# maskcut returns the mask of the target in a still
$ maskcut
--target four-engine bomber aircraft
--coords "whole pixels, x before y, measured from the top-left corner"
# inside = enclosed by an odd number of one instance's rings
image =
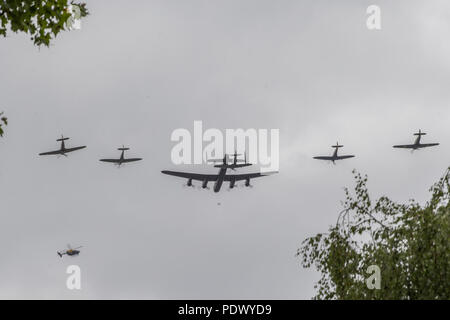
[[[79,254],[80,252],[80,251],[76,249],[79,249],[83,247],[81,246],[75,248],[71,248],[70,244],[67,245],[68,249],[67,250],[57,251],[57,254],[62,258],[63,255],[74,256]]]
[[[51,155],[62,155],[67,157],[67,153],[75,151],[86,148],[86,146],[82,146],[70,148],[66,148],[65,146],[65,142],[64,141],[70,139],[68,138],[64,138],[64,136],[61,136],[61,138],[56,140],[56,141],[61,142],[61,146],[59,150],[41,153],[39,154],[40,156]]]
[[[129,150],[129,148],[122,146],[122,147],[117,149],[117,150],[122,151],[121,155],[119,159],[100,159],[100,161],[105,162],[113,163],[119,166],[125,163],[133,162],[142,160],[142,158],[124,158],[124,152],[128,150]]]
[[[214,192],[219,192],[221,188],[224,181],[229,183],[229,188],[232,189],[234,188],[237,181],[241,181],[245,180],[245,186],[250,188],[250,179],[266,176],[269,174],[256,173],[240,174],[226,174],[228,168],[234,170],[236,169],[253,165],[247,162],[245,158],[244,163],[239,163],[243,160],[237,160],[238,153],[230,156],[234,157],[234,161],[229,165],[229,155],[226,154],[223,159],[209,160],[214,162],[219,161],[222,163],[214,166],[214,167],[219,168],[218,174],[200,174],[183,172],[167,171],[168,170],[160,171],[164,174],[170,175],[187,179],[187,186],[192,186],[192,180],[202,181],[202,188],[207,189],[208,182],[214,182]]]
[[[432,143],[424,144],[420,143],[421,139],[421,136],[426,135],[426,133],[422,133],[420,129],[418,133],[414,133],[415,137],[416,135],[417,137],[414,143],[415,144],[403,145],[394,145],[393,148],[400,148],[411,149],[412,151],[417,150],[421,148],[430,147],[439,145],[439,143]]]
[[[336,160],[341,160],[356,157],[353,155],[346,155],[338,156],[338,149],[343,147],[343,145],[339,145],[338,141],[336,144],[336,145],[330,147],[335,148],[334,152],[332,156],[318,156],[314,157],[314,159],[323,160],[328,160],[333,162],[334,165]]]

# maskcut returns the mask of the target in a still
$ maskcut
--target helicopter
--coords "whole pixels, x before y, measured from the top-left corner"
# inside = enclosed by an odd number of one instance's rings
[[[57,251],[57,253],[62,259],[62,256],[66,254],[66,255],[73,256],[79,255],[80,251],[81,250],[77,250],[83,247],[81,246],[74,248],[72,248],[70,244],[68,244],[67,247],[69,249],[65,250]]]

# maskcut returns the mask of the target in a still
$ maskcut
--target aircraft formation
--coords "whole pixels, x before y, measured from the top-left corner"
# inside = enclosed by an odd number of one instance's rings
[[[54,155],[58,155],[58,156],[62,155],[67,157],[67,153],[73,152],[79,150],[86,148],[86,146],[80,146],[76,147],[68,148],[65,147],[65,142],[63,142],[71,138],[69,138],[62,136],[62,137],[56,140],[56,141],[61,142],[60,149],[52,151],[40,153],[39,155],[41,156]],[[133,162],[143,160],[142,158],[125,158],[124,156],[124,152],[131,149],[123,146],[122,147],[117,149],[117,150],[121,151],[121,156],[117,159],[100,159],[99,161],[112,163],[116,165],[120,166],[125,163]]]
[[[227,174],[228,169],[234,171],[241,168],[252,166],[252,164],[247,162],[246,153],[244,153],[244,159],[239,159],[240,154],[236,152],[233,154],[225,154],[222,159],[208,159],[208,162],[213,163],[214,167],[219,169],[218,174],[204,174],[163,170],[161,173],[172,176],[187,179],[187,186],[193,187],[193,180],[201,182],[201,188],[209,190],[208,183],[214,183],[213,190],[216,193],[220,191],[224,182],[229,182],[229,189],[234,189],[237,181],[245,181],[245,187],[251,187],[250,180],[256,178],[270,175],[270,173],[263,174],[262,172],[238,174]],[[67,148],[64,142],[70,139],[63,136],[55,141],[61,142],[60,148],[57,150],[39,153],[40,156],[48,156],[50,155],[65,156],[69,153],[86,148],[86,146],[79,146]],[[412,151],[439,145],[439,143],[421,143],[421,137],[427,134],[420,130],[415,134],[416,138],[413,144],[394,145],[393,148],[409,149]],[[125,158],[125,152],[130,148],[123,146],[117,149],[122,152],[119,158],[109,159],[99,159],[100,162],[113,163],[119,167],[124,164],[144,160],[141,158]],[[356,157],[353,155],[338,155],[338,150],[344,146],[337,143],[331,147],[335,149],[331,156],[314,156],[313,159],[320,160],[330,161],[335,165],[335,161],[348,159]],[[72,249],[69,244],[67,250],[57,251],[58,254],[62,259],[63,255],[74,256],[79,255],[81,246]]]

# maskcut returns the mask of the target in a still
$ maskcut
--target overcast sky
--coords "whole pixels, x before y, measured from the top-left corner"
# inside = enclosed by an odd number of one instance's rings
[[[319,276],[314,270],[304,270],[294,255],[304,238],[325,230],[336,221],[345,186],[353,187],[352,168],[369,175],[369,187],[374,198],[384,194],[401,203],[413,198],[423,203],[429,198],[428,189],[442,175],[449,164],[450,102],[450,3],[445,0],[419,1],[298,1],[233,0],[125,1],[98,0],[87,3],[91,15],[82,21],[82,29],[62,33],[50,48],[35,48],[27,35],[12,35],[0,40],[0,107],[11,121],[0,143],[0,298],[187,298],[265,298],[308,299],[314,295],[313,285]],[[202,120],[204,128],[245,128],[280,129],[280,174],[252,181],[254,188],[239,188],[228,192],[226,185],[220,193],[181,187],[186,181],[160,174],[161,169],[216,173],[214,167],[173,165],[170,158],[172,130],[179,128],[193,129],[193,120]],[[39,157],[37,153],[56,149],[59,135],[71,136],[67,146],[87,145],[87,149],[71,154],[68,158]],[[127,156],[141,156],[145,160],[118,169],[97,159],[119,155],[115,149],[123,144],[132,148]],[[392,149],[392,144],[411,143],[417,130],[428,132],[423,142],[440,142],[441,146],[416,152]],[[336,140],[345,145],[341,151],[357,157],[334,165],[311,159],[316,155],[329,154]],[[82,267],[82,291],[66,289],[66,267],[74,263]],[[371,3],[381,6],[382,31],[369,31],[366,27],[366,9]],[[69,243],[84,246],[80,256],[59,258],[55,253]]]

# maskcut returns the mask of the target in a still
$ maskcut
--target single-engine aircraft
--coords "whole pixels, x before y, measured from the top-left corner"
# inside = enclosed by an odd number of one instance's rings
[[[117,149],[117,150],[122,151],[121,155],[119,159],[100,159],[100,161],[105,162],[113,163],[119,166],[125,163],[133,162],[142,160],[142,158],[125,158],[124,156],[124,152],[128,150],[129,150],[129,148],[122,146],[122,147]]]
[[[71,247],[70,244],[67,245],[68,249],[66,250],[57,251],[57,254],[62,258],[63,255],[74,256],[79,255],[80,251],[76,249],[79,249],[83,247],[81,246],[74,248]]]
[[[66,148],[65,146],[65,142],[64,141],[70,139],[63,136],[61,136],[61,138],[56,140],[56,141],[61,142],[61,146],[59,150],[41,153],[39,154],[40,156],[51,155],[62,155],[67,157],[67,153],[75,151],[86,148],[86,146],[82,146],[70,148]]]
[[[427,134],[422,132],[421,131],[420,129],[418,133],[414,133],[414,136],[418,136],[417,137],[415,140],[414,144],[404,145],[394,145],[393,148],[400,148],[411,149],[412,151],[417,150],[421,148],[430,147],[439,145],[439,143],[432,143],[424,144],[420,143],[421,139],[421,135],[422,136]]]
[[[236,186],[236,182],[245,180],[245,187],[251,187],[250,183],[250,179],[266,176],[269,174],[256,173],[234,174],[226,174],[228,168],[234,170],[238,168],[246,167],[253,165],[246,162],[246,156],[244,161],[236,159],[238,155],[235,151],[235,154],[231,155],[226,154],[223,159],[209,159],[208,162],[221,162],[213,166],[216,168],[220,168],[218,174],[200,174],[183,172],[167,171],[168,170],[160,171],[164,174],[170,175],[187,179],[187,186],[193,186],[192,180],[202,181],[202,189],[209,189],[207,185],[209,181],[214,183],[213,191],[217,193],[221,190],[223,182],[229,182],[229,188],[232,189]],[[230,156],[235,158],[230,165]]]
[[[335,148],[334,152],[332,156],[318,156],[314,157],[314,159],[323,160],[328,160],[333,162],[334,165],[336,160],[341,160],[356,157],[353,155],[346,155],[338,156],[338,149],[343,147],[343,145],[339,145],[338,141],[336,144],[336,145],[330,147]]]

